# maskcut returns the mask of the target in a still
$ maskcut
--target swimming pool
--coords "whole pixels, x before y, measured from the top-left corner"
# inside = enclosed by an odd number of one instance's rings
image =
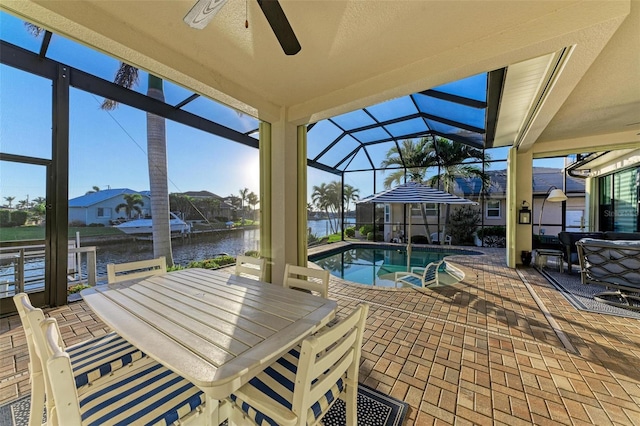
[[[345,247],[309,256],[309,260],[315,263],[335,276],[350,281],[362,284],[385,287],[395,287],[394,276],[396,272],[407,271],[407,256],[406,247],[392,246],[382,246],[360,245],[355,244]],[[427,247],[413,247],[411,255],[411,267],[422,267],[433,261],[440,260],[449,255],[468,255],[483,254],[477,251],[458,249],[450,249]],[[450,284],[459,280],[459,278],[443,272],[440,276],[440,284]]]

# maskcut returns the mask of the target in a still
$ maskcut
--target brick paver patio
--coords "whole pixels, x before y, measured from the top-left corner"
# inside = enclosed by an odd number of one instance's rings
[[[422,291],[408,289],[388,290],[348,284],[332,278],[330,297],[339,300],[340,310],[346,312],[363,300],[371,305],[364,342],[359,381],[411,404],[405,425],[457,424],[504,425],[544,424],[551,425],[640,425],[640,320],[576,310],[533,268],[511,269],[504,266],[504,249],[483,249],[483,256],[458,256],[448,259],[466,273],[463,283]],[[23,332],[18,316],[0,318],[0,404],[29,393],[28,356]],[[67,345],[106,332],[106,328],[81,301],[46,311],[59,320]]]

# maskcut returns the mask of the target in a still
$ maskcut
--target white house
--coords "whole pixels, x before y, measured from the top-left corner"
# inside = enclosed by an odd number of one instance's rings
[[[89,193],[69,200],[69,223],[81,223],[86,225],[97,224],[108,226],[114,221],[118,219],[126,219],[126,215],[124,211],[116,212],[115,209],[120,204],[125,203],[124,194],[141,194],[144,204],[140,206],[143,216],[149,215],[151,207],[150,195],[150,191],[136,191],[126,188],[110,189]]]

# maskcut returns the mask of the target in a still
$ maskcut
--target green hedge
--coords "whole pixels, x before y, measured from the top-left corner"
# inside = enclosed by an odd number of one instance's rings
[[[10,210],[2,209],[0,212],[0,227],[16,227],[25,225],[28,215],[28,211],[14,210]]]

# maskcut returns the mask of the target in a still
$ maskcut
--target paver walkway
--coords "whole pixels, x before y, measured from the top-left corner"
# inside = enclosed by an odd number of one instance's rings
[[[510,269],[505,266],[503,249],[482,249],[486,254],[479,256],[459,256],[447,258],[466,273],[464,281],[454,285],[421,291],[409,289],[389,290],[349,284],[333,278],[330,287],[330,297],[339,301],[340,311],[347,312],[363,300],[371,304],[364,342],[359,381],[411,404],[405,425],[457,424],[503,425],[640,425],[640,320],[577,311],[533,268]],[[19,317],[0,318],[0,403],[28,393],[27,351]],[[107,331],[82,301],[47,311],[60,321],[66,343],[70,344]]]

